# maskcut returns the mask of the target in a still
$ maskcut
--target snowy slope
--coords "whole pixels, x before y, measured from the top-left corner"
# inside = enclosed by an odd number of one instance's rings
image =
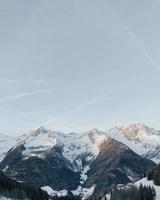
[[[134,151],[138,154],[142,156],[152,160],[157,163],[159,163],[160,161],[160,131],[157,131],[142,124],[138,123],[126,123],[128,124],[124,124],[117,126],[114,128],[106,132],[106,136],[107,135],[125,144]]]
[[[80,181],[77,189],[73,190],[72,189],[72,193],[76,195],[81,194],[85,200],[85,198],[93,193],[95,186],[94,184],[85,189],[84,182],[85,184],[88,179],[87,173],[90,169],[91,163],[99,154],[102,149],[103,145],[101,145],[104,141],[108,141],[110,140],[108,136],[113,136],[115,135],[110,135],[111,131],[105,133],[100,131],[96,129],[91,130],[87,132],[75,133],[71,133],[65,134],[58,131],[54,131],[41,127],[40,128],[33,130],[25,135],[24,135],[18,139],[18,144],[24,144],[25,148],[23,151],[23,155],[24,159],[28,159],[29,157],[33,157],[44,158],[47,151],[56,146],[60,146],[63,150],[62,153],[65,158],[70,161],[73,171],[80,172]],[[67,195],[67,191],[63,189],[63,190],[54,190],[50,187],[46,185],[43,189],[53,196],[57,195],[60,196]],[[130,142],[128,143],[129,147],[131,141],[125,137],[123,138]],[[140,133],[140,137],[141,135],[143,133]],[[133,127],[132,130],[133,132]],[[119,134],[122,135],[124,134]]]
[[[95,129],[87,132],[77,133],[71,133],[65,134],[58,131],[54,131],[41,127],[33,130],[28,133],[18,138],[18,143],[15,147],[21,144],[25,145],[25,150],[22,151],[24,161],[30,157],[37,157],[42,159],[45,158],[46,152],[55,146],[60,146],[63,150],[63,156],[68,160],[69,160],[72,165],[72,169],[76,172],[80,172],[80,184],[75,191],[71,191],[76,195],[80,194],[84,194],[84,197],[92,193],[95,187],[89,188],[91,189],[86,188],[82,188],[82,186],[88,178],[87,173],[90,168],[89,166],[91,161],[99,154],[100,148],[100,144],[106,139],[106,135],[102,132]],[[61,191],[54,190],[48,186],[41,188],[45,190],[52,196],[58,195],[59,196],[63,196],[67,195],[67,190],[59,190]]]
[[[99,152],[100,145],[103,141],[109,137],[113,138],[125,144],[126,145],[138,154],[142,156],[152,160],[157,163],[159,162],[160,158],[160,131],[157,131],[142,124],[136,123],[128,123],[117,126],[110,130],[105,132],[105,133],[96,129],[91,130],[87,132],[75,133],[69,133],[65,134],[61,132],[57,131],[53,131],[42,127],[35,129],[24,135],[18,138],[18,144],[23,143],[25,144],[26,150],[22,153],[27,156],[43,156],[43,152],[51,148],[56,145],[60,145],[63,149],[63,154],[67,159],[71,161],[74,167],[79,171],[84,167],[81,161],[81,155],[85,156],[88,162],[97,156]]]
[[[155,188],[156,194],[155,200],[159,200],[160,198],[160,186],[156,186],[153,182],[154,181],[149,181],[145,178],[142,179],[133,184],[134,185],[139,188],[140,184],[142,184],[144,186],[151,186],[152,187],[153,186]],[[107,194],[106,197],[107,200],[110,200],[110,194]],[[120,188],[121,188],[125,187],[123,188],[128,187],[132,184],[130,184],[125,186],[120,186]]]
[[[72,192],[78,193],[82,193],[82,185],[86,182],[87,178],[87,173],[90,168],[89,166],[92,160],[99,154],[101,142],[102,142],[106,139],[106,135],[102,132],[95,129],[87,132],[77,133],[71,133],[65,134],[61,132],[57,131],[53,131],[45,128],[41,126],[40,128],[32,130],[26,134],[18,138],[18,142],[12,150],[13,151],[22,145],[25,147],[21,150],[22,156],[22,160],[26,161],[33,157],[33,159],[36,157],[44,160],[48,158],[48,153],[53,151],[53,146],[55,150],[58,146],[62,151],[62,155],[66,163],[71,170],[80,175],[79,186]],[[54,194],[60,194],[64,191],[57,191],[54,187]],[[8,170],[8,164],[5,164],[3,170]],[[83,192],[87,193],[87,189]],[[56,158],[56,153],[55,156]],[[48,185],[43,185],[46,186]]]
[[[23,152],[26,160],[27,158],[28,157],[35,156],[43,158],[43,156],[44,152],[48,150],[57,144],[58,134],[60,134],[61,133],[51,131],[46,129],[42,127],[35,129],[26,134],[22,136],[17,139],[18,143],[16,144],[18,145],[22,143],[24,143],[26,149]]]
[[[153,160],[158,163],[160,159],[160,132],[138,123],[127,123],[129,124],[124,124],[116,127],[106,132],[105,133],[96,129],[91,130],[87,132],[75,133],[71,133],[65,134],[61,132],[57,131],[53,131],[42,127],[35,129],[24,135],[18,138],[18,144],[23,143],[26,149],[23,151],[24,159],[27,159],[28,157],[35,156],[43,158],[46,151],[50,149],[56,145],[63,147],[63,156],[69,160],[72,164],[73,170],[76,171],[81,172],[81,182],[82,184],[86,181],[87,177],[87,172],[89,169],[89,163],[98,155],[100,150],[99,148],[101,143],[109,137],[111,137],[125,144],[134,151],[138,154]]]
[[[0,161],[3,159],[7,151],[16,144],[16,138],[7,136],[2,134],[0,134]]]
[[[54,131],[41,127],[37,129],[35,129],[24,135],[18,138],[18,143],[16,146],[23,143],[26,149],[23,152],[23,156],[24,154],[25,158],[33,156],[42,157],[44,156],[45,151],[50,149],[56,145],[61,146],[63,149],[63,156],[65,157],[72,163],[75,170],[81,171],[83,167],[83,163],[81,161],[81,156],[84,155],[86,160],[88,162],[93,158],[97,156],[99,152],[99,146],[100,144],[104,139],[106,137],[104,133],[99,131],[96,129],[94,129],[88,132],[84,133],[71,133],[65,134],[61,132],[57,131]],[[84,171],[83,173],[83,178],[85,178]],[[86,167],[84,170],[86,171]]]
[[[56,191],[51,188],[52,187],[47,186],[40,188],[48,193],[48,195],[52,196],[56,196],[60,197],[67,196],[68,192],[67,190]]]
[[[62,138],[61,139],[64,145],[64,154],[72,163],[74,160],[74,163],[73,163],[78,170],[82,170],[83,166],[83,163],[81,163],[81,156],[84,156],[86,161],[88,161],[88,162],[97,156],[99,152],[99,147],[100,143],[104,140],[105,136],[105,134],[95,129],[85,133],[81,133],[77,134],[78,133],[72,133]],[[85,169],[86,171],[86,168]]]

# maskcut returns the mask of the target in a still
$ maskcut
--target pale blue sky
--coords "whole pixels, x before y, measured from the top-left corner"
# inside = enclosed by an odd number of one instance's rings
[[[155,128],[160,129],[160,39],[160,1],[156,0],[120,0],[26,0],[0,0],[0,123],[0,132],[12,135],[18,135],[31,128],[43,125],[53,129],[58,129],[66,132],[87,130],[96,127],[103,130],[110,128],[118,123],[130,121],[139,121]]]

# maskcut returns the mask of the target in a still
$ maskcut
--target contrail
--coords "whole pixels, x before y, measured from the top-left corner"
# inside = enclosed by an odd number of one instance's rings
[[[22,93],[12,96],[8,96],[0,98],[0,103],[3,102],[14,100],[15,100],[31,96],[36,95],[43,93],[48,93],[53,91],[54,90],[52,87],[51,89],[43,90],[38,90],[30,92],[26,92]]]
[[[135,42],[139,48],[145,56],[150,62],[157,70],[158,71],[160,72],[160,66],[150,55],[148,51],[143,44],[136,34],[133,32],[117,13],[107,1],[107,4],[110,8],[115,16],[121,23],[125,29],[129,34],[130,36]]]
[[[137,35],[126,26],[126,28],[128,32],[131,36],[133,39],[137,44],[145,56],[156,69],[160,72],[160,67],[157,63],[150,55],[147,50],[144,46],[140,39],[137,37]]]
[[[32,112],[29,112],[27,113],[14,116],[14,120],[16,117],[16,119],[28,117],[33,116],[39,115],[47,113],[48,115],[48,113],[52,113],[54,111],[47,109],[49,110],[44,110]]]

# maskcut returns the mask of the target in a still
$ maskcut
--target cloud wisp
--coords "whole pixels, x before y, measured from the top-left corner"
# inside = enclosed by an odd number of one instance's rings
[[[11,96],[1,97],[0,99],[0,103],[11,101],[21,99],[27,97],[34,96],[35,95],[39,95],[43,93],[49,93],[53,91],[55,89],[51,88],[50,89],[38,90],[33,91],[29,92],[25,92],[21,93]]]

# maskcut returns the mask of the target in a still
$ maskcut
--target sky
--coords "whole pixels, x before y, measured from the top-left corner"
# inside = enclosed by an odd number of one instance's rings
[[[104,130],[111,128],[117,124],[125,122],[136,121],[160,130],[160,38],[160,0],[120,0],[26,0],[0,0],[0,132],[6,134],[14,136],[19,135],[32,128],[41,126],[45,126],[54,130],[60,130],[65,132],[90,130],[95,127]]]

